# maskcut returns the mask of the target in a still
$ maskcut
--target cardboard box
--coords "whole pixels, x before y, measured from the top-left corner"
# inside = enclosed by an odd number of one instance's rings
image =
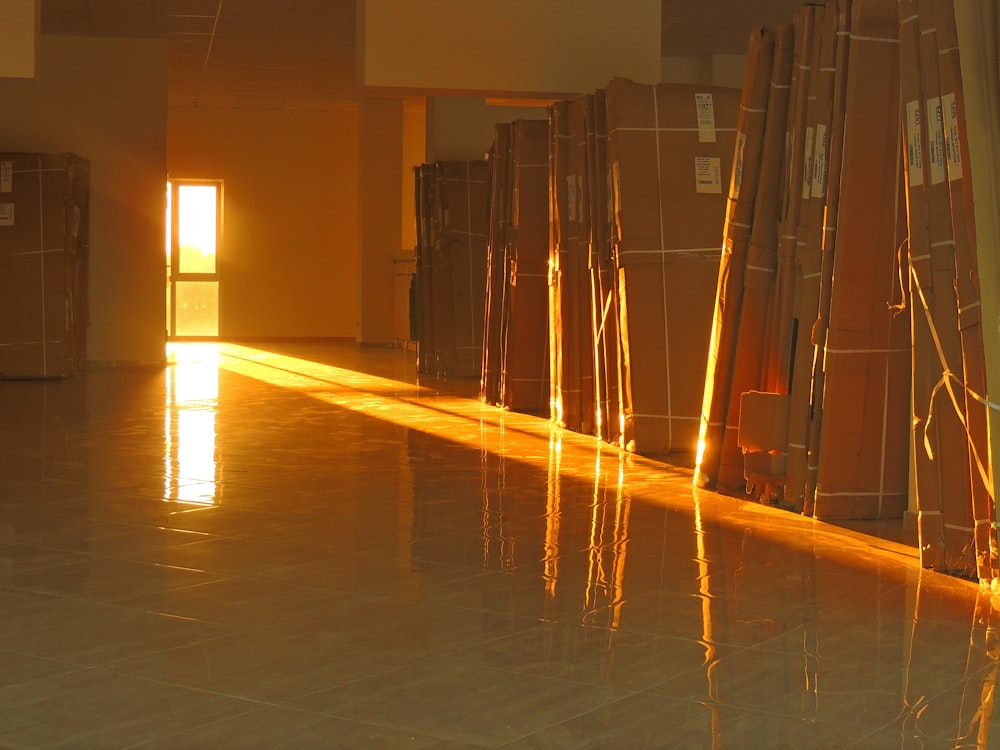
[[[487,274],[484,329],[484,346],[480,396],[487,404],[501,405],[502,374],[504,351],[504,333],[509,291],[510,265],[509,231],[512,190],[510,179],[513,161],[513,151],[511,145],[511,126],[507,123],[500,123],[496,125],[494,142],[489,153],[490,181],[490,221],[487,254]]]
[[[607,88],[607,117],[614,206],[613,240],[618,279],[622,385],[621,393],[625,448],[644,454],[689,453],[692,463],[697,444],[726,207],[726,188],[732,169],[740,95],[739,90],[679,85],[642,85],[616,78]]]
[[[66,154],[46,154],[0,153],[0,378],[64,378],[78,373],[86,360],[87,301],[87,254],[89,162],[77,156]]]
[[[908,483],[908,425],[907,384],[910,344],[906,318],[889,305],[901,301],[897,250],[904,234],[896,218],[902,214],[897,205],[899,124],[899,90],[896,10],[881,2],[853,2],[841,184],[837,214],[829,318],[823,355],[825,382],[814,514],[819,519],[862,518],[900,518],[906,506]]]
[[[549,415],[548,296],[548,249],[549,245],[548,206],[548,126],[546,120],[517,120],[513,125],[513,175],[512,222],[510,228],[510,270],[509,303],[506,307],[501,393],[503,405],[511,410]]]
[[[725,453],[735,470],[723,478],[722,491],[742,492],[742,454],[734,440],[738,419],[731,419],[731,413],[738,410],[739,393],[759,385],[759,361],[752,374],[737,358],[739,342],[744,341],[744,351],[759,350],[761,326],[744,326],[744,291],[755,288],[750,278],[767,272],[759,263],[749,264],[750,247],[759,187],[777,182],[784,146],[783,136],[777,151],[773,136],[766,140],[765,133],[769,123],[771,132],[783,135],[787,106],[787,87],[791,74],[791,32],[787,27],[778,34],[781,43],[777,45],[775,32],[760,28],[751,34],[743,87],[734,166],[732,171],[707,369],[699,438],[699,456],[696,468],[696,481],[699,486],[715,488],[719,480]],[[777,208],[777,196],[772,192],[767,197]],[[751,293],[748,310],[757,302]]]
[[[593,378],[595,399],[595,432],[609,443],[618,444],[621,438],[621,379],[618,286],[612,239],[613,213],[613,199],[611,165],[608,160],[608,141],[605,90],[599,90],[587,98],[587,109],[585,117],[587,171],[585,183],[590,222],[588,235],[591,325],[594,350]]]

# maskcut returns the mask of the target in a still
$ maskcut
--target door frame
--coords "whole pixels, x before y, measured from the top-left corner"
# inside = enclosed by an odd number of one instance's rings
[[[224,209],[224,181],[220,179],[192,178],[180,178],[168,177],[167,184],[169,213],[168,217],[169,235],[169,252],[167,269],[167,326],[166,335],[168,341],[211,341],[218,340],[222,329],[223,265]],[[180,266],[179,223],[179,205],[178,196],[179,188],[185,186],[216,186],[216,260],[214,273],[186,273],[177,270]],[[218,293],[217,306],[217,316],[218,330],[214,336],[176,335],[176,296],[174,292],[175,281],[208,282],[216,282]]]

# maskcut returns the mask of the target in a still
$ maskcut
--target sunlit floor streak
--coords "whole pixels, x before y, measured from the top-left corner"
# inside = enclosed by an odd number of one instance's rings
[[[274,346],[174,345],[165,371],[93,370],[74,381],[0,384],[0,747],[641,747],[882,748],[991,747],[999,736],[992,713],[997,667],[997,616],[988,590],[918,568],[913,550],[769,508],[693,489],[690,471],[623,453],[594,439],[555,429],[547,421],[483,406],[469,385],[417,378],[410,353],[317,343]]]

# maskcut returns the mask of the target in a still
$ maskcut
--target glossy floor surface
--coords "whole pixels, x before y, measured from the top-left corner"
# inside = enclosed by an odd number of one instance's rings
[[[618,453],[589,439],[551,429],[545,421],[481,406],[470,384],[418,383],[411,353],[315,343],[300,347],[178,346],[166,370],[97,369],[68,382],[0,382],[0,748],[306,748],[321,747],[494,748],[935,748],[1000,746],[993,706],[1000,643],[992,598],[975,584],[920,570],[908,547],[692,489],[689,472]]]

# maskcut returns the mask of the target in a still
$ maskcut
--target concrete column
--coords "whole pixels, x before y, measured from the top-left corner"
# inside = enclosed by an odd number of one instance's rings
[[[0,77],[32,79],[36,77],[40,11],[40,0],[1,0],[0,5]]]
[[[359,219],[358,318],[357,341],[362,344],[385,345],[394,344],[395,282],[394,259],[402,253],[402,185],[400,177],[403,169],[403,99],[361,99],[359,114],[359,158],[358,201]]]

